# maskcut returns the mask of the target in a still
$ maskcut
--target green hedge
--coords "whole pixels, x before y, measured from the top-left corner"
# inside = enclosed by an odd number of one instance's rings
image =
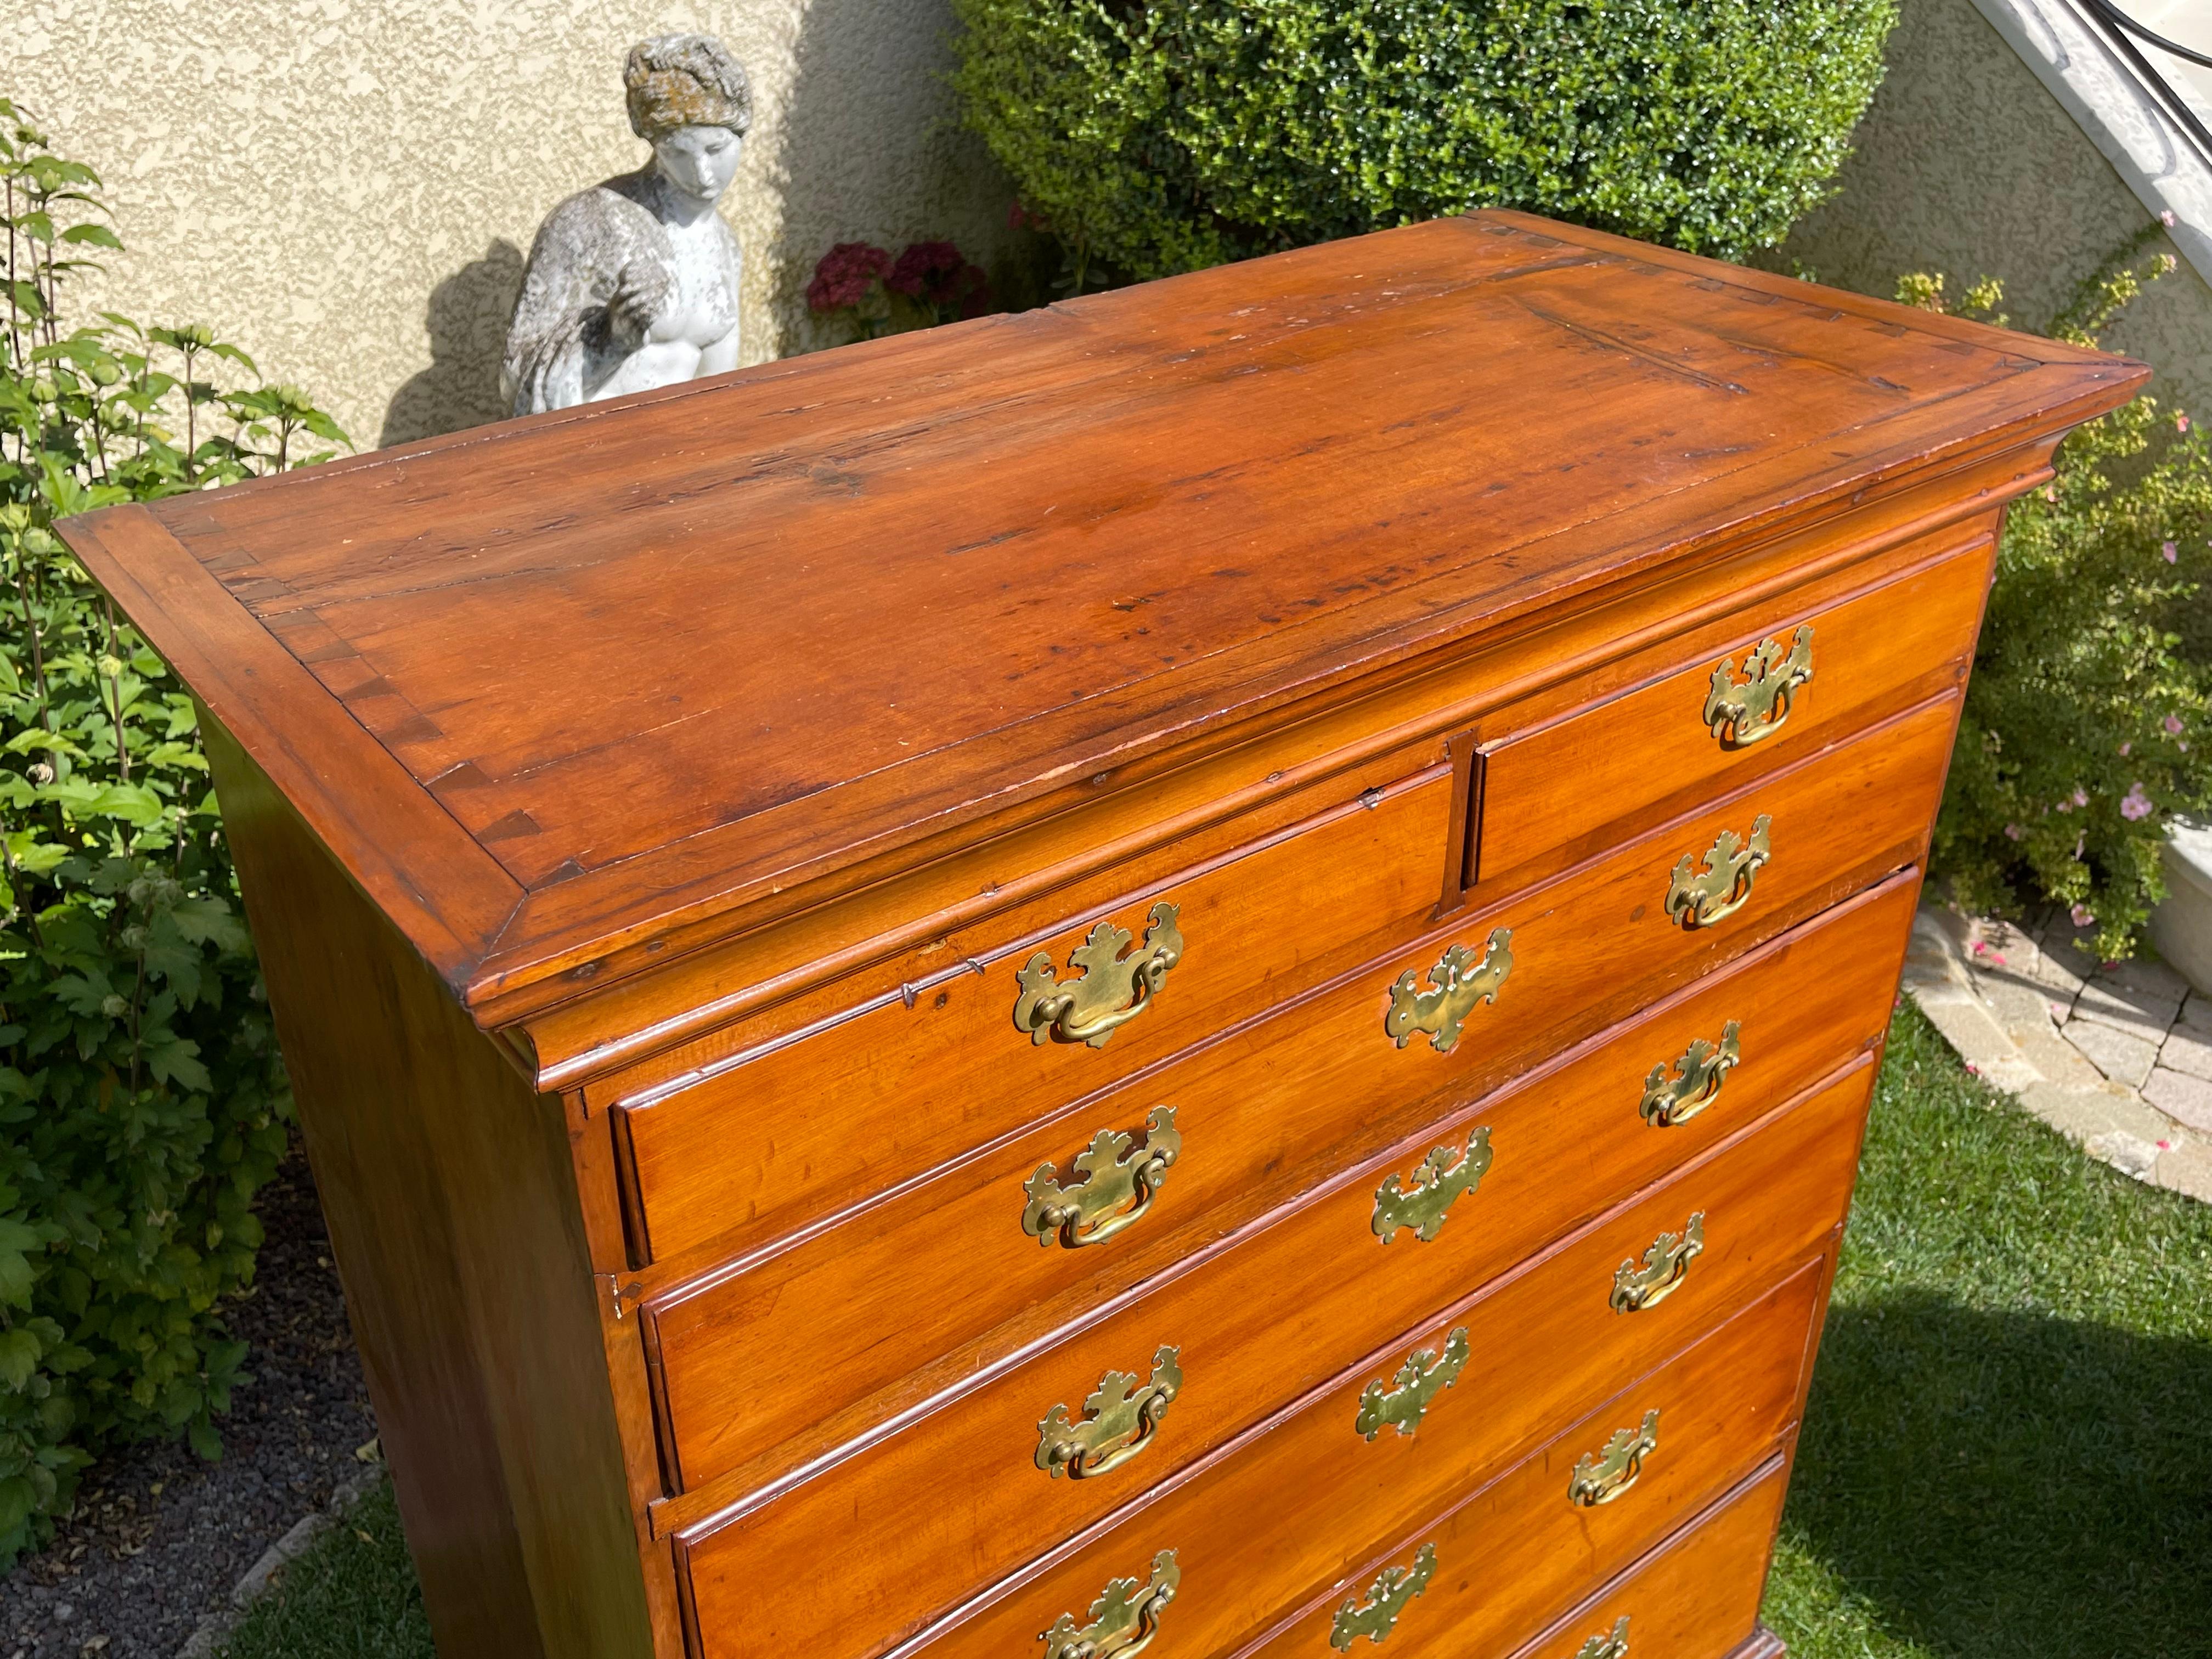
[[[120,246],[101,221],[92,171],[54,155],[15,106],[0,99],[0,176],[13,281],[0,290],[0,1565],[38,1539],[70,1502],[77,1471],[105,1443],[182,1432],[208,1457],[246,1350],[223,1329],[222,1302],[249,1283],[261,1234],[250,1202],[285,1152],[290,1104],[188,695],[94,586],[50,527],[56,518],[103,505],[197,489],[296,464],[302,435],[341,439],[331,420],[291,388],[217,384],[210,372],[252,373],[245,356],[194,327],[142,330],[112,313],[72,328],[61,311],[67,283],[94,251]]]
[[[1881,74],[1881,47],[1896,18],[1895,0],[952,0],[963,32],[954,80],[967,119],[1012,174],[1025,205],[1067,246],[1079,284],[1109,270],[1137,279],[1488,205],[1511,206],[1733,259],[1776,243],[1824,194]]]

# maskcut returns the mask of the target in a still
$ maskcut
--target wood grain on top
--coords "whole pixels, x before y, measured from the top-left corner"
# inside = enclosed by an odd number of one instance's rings
[[[754,901],[1297,697],[1881,482],[2055,431],[2131,393],[2141,366],[1510,214],[1486,212],[755,369],[641,398],[496,426],[222,491],[93,514],[64,527],[90,568],[444,975],[471,1003],[592,963],[599,953]]]

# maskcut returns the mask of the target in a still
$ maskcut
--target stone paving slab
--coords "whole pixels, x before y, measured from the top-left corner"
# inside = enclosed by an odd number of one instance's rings
[[[2036,918],[2027,927],[1970,918],[1927,906],[1917,919],[1904,986],[1973,1072],[2081,1146],[2085,1152],[2136,1179],[2212,1203],[2212,1002],[2160,962],[2102,964],[2084,951],[2063,915]]]

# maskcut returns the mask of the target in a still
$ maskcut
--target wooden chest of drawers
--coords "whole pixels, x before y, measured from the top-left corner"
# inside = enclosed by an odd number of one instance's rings
[[[1867,1106],[2006,501],[2040,483],[2063,432],[2132,392],[2138,365],[1495,212],[930,332],[70,523],[71,545],[193,690],[440,1651],[557,1659],[1322,1659],[1379,1642],[1401,1656],[1697,1659],[1769,1652],[1756,1610]]]

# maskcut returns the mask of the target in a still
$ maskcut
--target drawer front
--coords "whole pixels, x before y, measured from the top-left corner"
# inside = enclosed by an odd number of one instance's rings
[[[1984,536],[1965,549],[1872,592],[1809,614],[1780,610],[1747,629],[1735,647],[1486,751],[1477,865],[1482,888],[1498,892],[1612,844],[1676,803],[1724,792],[1964,682],[1989,586],[1993,544]]]
[[[1771,1551],[1786,1491],[1787,1460],[1778,1455],[1727,1498],[1518,1653],[1513,1659],[1724,1659],[1763,1641],[1758,1620]],[[1459,1630],[1462,1598],[1483,1596],[1488,1587],[1487,1574],[1473,1571],[1436,1577],[1420,1600],[1418,1620],[1409,1613],[1393,1640],[1394,1659],[1458,1659],[1465,1652]]]
[[[1346,1604],[1364,1602],[1381,1571],[1432,1552],[1435,1566],[1420,1594],[1405,1597],[1389,1638],[1394,1655],[1508,1654],[1599,1583],[1637,1561],[1662,1536],[1751,1478],[1772,1483],[1765,1500],[1778,1509],[1785,1446],[1802,1394],[1782,1383],[1788,1312],[1795,1312],[1800,1342],[1820,1316],[1814,1297],[1823,1276],[1818,1268],[1793,1279],[1750,1318],[1735,1321],[1656,1375],[1621,1393],[1509,1474],[1342,1577],[1266,1641],[1244,1650],[1243,1659],[1340,1659],[1331,1641]],[[1777,1514],[1772,1509],[1712,1540],[1749,1553],[1729,1566],[1715,1550],[1690,1567],[1702,1611],[1748,1620],[1757,1599],[1743,1600],[1744,1580],[1762,1581]],[[1644,1428],[1657,1409],[1656,1441],[1632,1487],[1615,1502],[1577,1508],[1564,1500],[1579,1476],[1609,1449]],[[1646,1645],[1632,1617],[1631,1659],[1644,1659]],[[1575,1625],[1590,1624],[1570,1654],[1598,1632],[1594,1619],[1577,1613]],[[1721,1659],[1732,1647],[1687,1650],[1699,1659]],[[1669,1463],[1669,1435],[1686,1455]]]
[[[1277,1321],[1321,1322],[1315,1343],[1237,1416],[1209,1424],[1209,1438],[1170,1442],[1177,1458],[1193,1456],[1420,1316],[1467,1291],[1736,1131],[1877,1039],[1886,1024],[1911,914],[1917,878],[1908,877],[1756,950],[1687,994],[1607,1033],[1588,1051],[1424,1127],[1421,1140],[1391,1151],[1385,1135],[1405,1098],[1407,1061],[1381,1032],[1377,975],[1371,972],[1330,1001],[1295,1007],[1170,1073],[1182,1150],[1161,1188],[1156,1212],[1109,1246],[1041,1249],[1018,1226],[1032,1171],[1088,1137],[1089,1121],[1045,1131],[750,1271],[647,1307],[664,1422],[677,1473],[688,1487],[704,1486],[817,1414],[867,1398],[916,1367],[950,1356],[947,1370],[964,1386],[1072,1304],[1091,1313],[1135,1284],[1146,1268],[1184,1279],[1151,1300],[1197,1308],[1218,1295],[1240,1308],[1234,1329],[1259,1341]],[[1387,1174],[1404,1178],[1442,1142],[1460,1146],[1487,1125],[1494,1163],[1433,1242],[1385,1248],[1372,1231],[1376,1188]],[[1356,1123],[1374,1137],[1232,1265],[1205,1260],[1227,1247],[1212,1229],[1146,1238],[1145,1228],[1304,1185],[1298,1168]],[[1139,1340],[1115,1334],[1079,1342],[1028,1394],[1077,1375],[1092,1353],[1138,1342],[1101,1369],[1127,1370],[1153,1352]],[[1693,1067],[1692,1045],[1735,1055],[1716,1093],[1677,1085]],[[1674,1104],[1647,1117],[1644,1110],[1653,1067],[1662,1070],[1656,1094]],[[1162,1316],[1145,1311],[1111,1320],[1115,1334]],[[1210,1344],[1218,1352],[1232,1328],[1214,1328]]]
[[[942,974],[717,1067],[711,1076],[614,1107],[629,1229],[637,1266],[714,1244],[732,1251],[770,1240],[908,1179],[1260,1012],[1426,925],[1443,889],[1454,802],[1450,769],[1439,767],[1308,819],[1044,934],[971,954],[953,940]],[[1049,968],[1051,987],[1087,984],[1065,1020],[1043,1024],[1098,1040],[1036,1039],[1016,1024],[1018,1009],[1036,1023],[1054,992],[1025,1001],[1022,976],[1033,961]],[[1129,964],[1168,948],[1176,957],[1154,988],[1139,988]],[[1121,965],[1075,962],[1078,951],[1103,950],[1116,927],[1127,936]],[[1154,923],[1159,904],[1175,908],[1165,927]]]
[[[1252,1272],[1104,1326],[1076,1370],[1065,1353],[983,1390],[946,1413],[749,1513],[686,1538],[703,1629],[729,1597],[806,1561],[811,1592],[747,1615],[749,1652],[872,1653],[1048,1544],[1093,1522],[1151,1536],[1150,1519],[1115,1520],[1164,1488],[1194,1517],[1175,1529],[1194,1539],[1285,1507],[1304,1511],[1336,1494],[1340,1506],[1303,1549],[1334,1548],[1340,1564],[1442,1504],[1784,1275],[1824,1244],[1843,1216],[1872,1066],[1863,1060],[1852,1072],[1708,1161],[1627,1206],[1537,1263],[1455,1304],[1439,1289],[1445,1310],[1328,1383],[1311,1363],[1364,1287],[1388,1297],[1399,1275],[1431,1272],[1422,1245],[1404,1239],[1393,1256],[1370,1243],[1336,1253],[1365,1257],[1364,1272],[1336,1272],[1324,1245],[1249,1256]],[[1180,1386],[1156,1432],[1164,1449],[1244,1415],[1255,1395],[1306,1400],[1222,1460],[1202,1459],[1155,1486],[1141,1461],[1085,1480],[1052,1477],[1035,1466],[1041,1425],[1056,1403],[1079,1414],[1107,1356],[1137,1371],[1166,1343],[1179,1346]],[[1623,1264],[1641,1265],[1665,1235],[1701,1231],[1704,1245],[1671,1294],[1633,1311],[1616,1307]],[[1274,1316],[1246,1304],[1268,1276],[1296,1281],[1308,1273],[1317,1280],[1312,1297],[1277,1298]],[[1424,1374],[1439,1359],[1458,1370],[1449,1388]],[[837,1552],[835,1539],[866,1537],[866,1552]]]
[[[1784,1446],[1802,1404],[1804,1361],[1818,1323],[1825,1263],[1802,1271],[1756,1306],[1588,1414],[1510,1472],[1424,1524],[1399,1530],[1395,1543],[1340,1572],[1266,1640],[1242,1650],[1242,1659],[1340,1659],[1331,1641],[1349,1603],[1356,1609],[1370,1601],[1376,1580],[1387,1567],[1413,1565],[1427,1549],[1436,1563],[1422,1592],[1404,1598],[1388,1639],[1394,1652],[1506,1655],[1647,1553],[1756,1471],[1764,1473]],[[1603,1483],[1647,1426],[1656,1441],[1628,1490],[1596,1506],[1576,1505],[1569,1495],[1586,1480]],[[1755,1558],[1763,1568],[1771,1531],[1756,1542]],[[1186,1569],[1185,1595],[1197,1593]]]

